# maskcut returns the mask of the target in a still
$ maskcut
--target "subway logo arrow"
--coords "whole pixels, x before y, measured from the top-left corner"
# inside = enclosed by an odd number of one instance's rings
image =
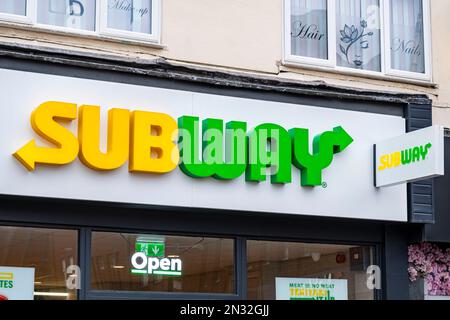
[[[310,150],[309,130],[305,128],[295,128],[288,130],[276,124],[264,123],[247,132],[247,122],[233,121],[225,123],[220,119],[205,119],[200,123],[199,117],[185,116],[178,118],[178,123],[167,114],[113,108],[108,113],[107,152],[100,151],[100,106],[83,105],[78,108],[76,104],[63,102],[49,101],[38,106],[31,116],[31,124],[34,131],[42,138],[56,147],[38,147],[33,139],[12,155],[30,171],[35,171],[36,164],[63,165],[73,162],[78,156],[81,162],[91,169],[105,171],[118,169],[128,161],[130,172],[161,174],[172,172],[178,165],[182,172],[193,178],[214,178],[220,180],[232,180],[244,175],[246,180],[252,182],[262,182],[269,174],[272,183],[279,184],[292,183],[292,164],[301,171],[301,186],[317,186],[322,184],[322,171],[331,165],[335,154],[342,152],[352,144],[353,138],[340,126],[315,136],[312,142],[312,154]],[[78,119],[78,137],[57,121],[69,122]],[[269,167],[273,169],[270,173],[266,172]]]
[[[37,147],[35,141],[36,140],[32,140],[22,148],[15,153],[14,152],[14,157],[22,163],[27,169],[31,171],[35,170],[36,163],[42,164],[46,164],[59,165],[67,164],[73,161],[73,149],[63,148],[57,148]]]
[[[333,143],[334,153],[338,153],[343,151],[353,142],[353,138],[341,127],[340,126],[333,129],[334,135],[333,139]]]
[[[32,140],[14,154],[14,157],[18,160],[30,171],[35,170],[35,163],[44,164],[61,165],[70,163],[77,156],[79,148],[78,140],[66,129],[53,120],[56,118],[61,120],[70,121],[76,119],[77,115],[77,106],[74,104],[60,103],[50,103],[45,105],[45,108],[39,108],[31,115],[31,125],[35,132],[48,141],[56,146],[56,148],[46,147],[37,147],[35,140]]]

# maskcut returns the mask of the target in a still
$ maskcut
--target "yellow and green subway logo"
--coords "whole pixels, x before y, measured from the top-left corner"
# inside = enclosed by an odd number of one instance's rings
[[[12,289],[14,286],[14,274],[11,272],[0,272],[0,289]]]
[[[421,162],[426,160],[429,154],[429,150],[433,147],[431,143],[426,143],[428,144],[413,147],[380,156],[379,161],[378,171],[396,168],[402,166],[407,166],[416,163]]]
[[[288,184],[292,182],[292,166],[300,170],[301,185],[311,187],[322,185],[322,172],[332,164],[335,155],[345,150],[354,140],[340,125],[311,137],[309,128],[286,128],[274,123],[262,123],[250,129],[245,121],[230,121],[225,123],[222,119],[208,118],[201,121],[199,117],[185,115],[175,119],[167,114],[144,111],[113,108],[108,111],[108,122],[107,149],[106,153],[100,150],[100,106],[83,105],[54,101],[47,101],[38,106],[31,114],[31,125],[36,134],[55,147],[37,146],[34,138],[12,155],[29,170],[34,172],[36,164],[55,165],[66,165],[74,161],[78,157],[83,164],[92,170],[103,171],[116,170],[128,163],[129,173],[150,174],[166,174],[178,168],[187,176],[200,179],[211,178],[219,180],[233,180],[245,175],[245,180],[249,182],[264,182],[268,176],[267,169],[271,167],[270,179],[272,184]],[[78,119],[78,137],[71,131],[56,120],[73,121]]]

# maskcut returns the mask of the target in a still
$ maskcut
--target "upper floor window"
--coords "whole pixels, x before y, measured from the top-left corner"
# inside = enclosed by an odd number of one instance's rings
[[[389,21],[391,46],[390,55],[391,69],[424,74],[426,72],[425,51],[425,46],[426,42],[424,31],[424,8],[421,0],[396,0],[390,2],[390,16]]]
[[[0,5],[0,20],[25,23],[38,27],[54,30],[61,30],[84,34],[99,35],[159,43],[160,0],[1,0]]]
[[[285,12],[286,16],[285,37],[285,61],[289,63],[318,66],[336,70],[355,72],[366,74],[377,74],[422,80],[431,80],[430,52],[429,0],[286,0]]]
[[[121,35],[125,37],[143,38],[150,37],[158,31],[158,20],[155,14],[159,11],[158,0],[130,0],[126,1],[122,0],[109,0],[107,1],[102,1],[102,13],[103,17],[102,22],[102,28],[103,32],[114,35]]]
[[[37,3],[37,23],[39,24],[51,26],[64,27],[83,30],[95,31],[96,15],[96,0],[78,0],[74,1],[58,0],[39,0]]]
[[[26,0],[4,0],[0,2],[0,12],[2,13],[21,16],[26,16]]]
[[[336,37],[337,65],[342,67],[380,72],[381,70],[381,37],[379,0],[368,0],[364,1],[358,0],[338,0],[336,10]]]
[[[2,0],[0,3],[0,19],[13,21],[18,22],[27,22],[29,19],[29,15],[28,0]]]
[[[317,0],[313,1],[297,0],[291,0],[291,55],[328,60],[327,22],[327,0]]]

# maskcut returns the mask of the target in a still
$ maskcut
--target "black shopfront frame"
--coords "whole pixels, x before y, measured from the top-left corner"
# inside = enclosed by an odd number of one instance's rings
[[[2,196],[0,214],[2,218],[0,225],[7,226],[72,230],[78,231],[78,264],[81,269],[81,288],[78,292],[78,298],[94,300],[103,299],[156,299],[245,300],[247,296],[247,255],[246,248],[248,240],[255,240],[369,246],[374,247],[374,263],[384,269],[383,253],[384,247],[382,234],[384,227],[382,223],[355,220],[339,219],[307,218],[291,215],[275,215],[263,213],[248,213],[211,211],[203,209],[170,211],[166,209],[131,208],[127,205],[106,203],[24,197],[8,197]],[[235,260],[235,294],[193,293],[144,292],[110,291],[99,291],[90,289],[91,277],[91,246],[92,232],[107,232],[153,234],[234,239],[235,246],[234,250]],[[375,299],[384,299],[384,279],[382,289],[375,291]],[[244,228],[235,228],[243,225],[247,226]]]
[[[375,290],[377,299],[408,299],[407,244],[421,239],[423,223],[433,223],[433,182],[409,184],[408,193],[409,223],[403,223],[318,217],[308,217],[292,215],[185,208],[148,206],[123,204],[68,200],[4,196],[0,196],[0,225],[76,229],[79,233],[79,264],[81,268],[82,287],[79,291],[79,299],[247,299],[247,269],[246,240],[284,241],[356,245],[369,245],[375,248],[375,263],[382,267],[382,290]],[[330,86],[323,83],[301,83],[175,66],[159,59],[145,64],[138,61],[120,61],[100,56],[76,56],[71,53],[50,51],[36,48],[0,45],[0,68],[156,87],[290,103],[398,116],[406,119],[408,132],[431,125],[431,101],[425,96],[382,93]],[[90,241],[92,231],[100,231],[134,233],[150,233],[171,235],[235,238],[235,295],[182,293],[96,291],[90,290]]]

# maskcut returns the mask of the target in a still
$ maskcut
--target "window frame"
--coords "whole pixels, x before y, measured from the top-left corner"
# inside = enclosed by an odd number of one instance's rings
[[[273,243],[296,244],[328,245],[336,245],[353,247],[354,246],[363,246],[371,248],[372,259],[373,265],[381,266],[382,255],[383,249],[380,243],[368,241],[362,241],[326,239],[317,239],[313,240],[303,237],[292,239],[281,237],[275,237],[275,238],[260,236],[262,237],[245,237],[245,252],[246,250],[245,270],[248,270],[249,264],[249,242],[269,242]],[[367,301],[372,301],[383,300],[383,296],[385,292],[385,288],[385,287],[372,289],[373,293],[373,299]],[[247,281],[246,285],[247,295],[249,287]],[[345,301],[358,301],[349,299]],[[248,271],[246,274],[248,280]],[[260,300],[263,301],[270,301],[268,300]]]
[[[386,1],[384,10],[385,12],[385,38],[389,40],[389,45],[385,46],[386,68],[386,74],[402,78],[408,79],[412,79],[430,81],[431,79],[431,28],[430,5],[430,0],[422,0],[423,19],[424,47],[424,59],[425,73],[420,73],[408,71],[394,69],[391,65],[391,51],[390,49],[391,33],[390,16],[391,18],[390,7],[390,0]]]
[[[83,238],[83,228],[73,225],[55,224],[51,224],[44,222],[25,222],[13,221],[7,222],[5,221],[0,224],[0,227],[9,227],[25,229],[42,229],[49,230],[68,231],[72,231],[76,233],[76,247],[77,261],[76,266],[80,267],[81,275],[81,280],[83,280],[84,275],[82,270],[83,264],[84,255]],[[74,301],[83,300],[81,293],[83,289],[83,285],[80,289],[67,289],[70,290],[75,290],[74,294],[77,298],[69,301]],[[33,300],[36,301],[36,299]]]
[[[431,48],[431,37],[430,0],[422,0],[424,16],[424,41],[425,63],[425,74],[406,71],[396,70],[391,67],[390,42],[390,0],[380,0],[380,12],[381,71],[363,70],[339,66],[337,64],[337,59],[336,1],[334,0],[327,0],[327,20],[328,59],[322,59],[298,56],[291,53],[291,0],[284,0],[283,28],[284,32],[283,41],[283,64],[295,67],[304,67],[349,74],[350,75],[400,79],[401,80],[412,80],[430,82],[432,81]]]
[[[111,39],[136,41],[148,44],[161,45],[161,0],[152,0],[152,34],[148,34],[137,32],[125,31],[109,28],[107,28],[107,0],[95,0],[95,26],[94,31],[42,23],[37,22],[37,0],[27,0],[26,5],[26,16],[14,15],[12,14],[0,13],[0,22],[7,22],[21,24],[37,30],[51,31],[54,32],[67,33],[84,36],[90,36],[98,38],[106,38]]]
[[[36,1],[33,8],[34,10],[33,14],[32,19],[33,26],[38,27],[36,28],[52,31],[56,31],[76,34],[87,35],[92,35],[94,36],[98,34],[97,27],[99,19],[99,2],[103,0],[96,0],[95,13],[94,31],[74,28],[49,24],[42,23],[38,23],[37,18],[38,11],[37,0],[30,0],[32,1]]]
[[[100,34],[121,38],[138,40],[159,43],[160,41],[159,37],[160,33],[161,9],[161,0],[152,0],[152,24],[151,29],[153,33],[149,34],[139,32],[129,31],[111,28],[108,27],[108,15],[107,0],[97,0],[96,2],[99,9],[100,17],[98,20],[98,25],[97,27]]]
[[[81,299],[90,299],[94,300],[101,299],[180,299],[214,299],[237,300],[242,299],[242,278],[247,277],[244,273],[242,267],[247,261],[241,256],[246,253],[242,252],[241,248],[247,240],[235,235],[225,235],[195,232],[165,231],[152,231],[152,229],[148,229],[110,228],[98,227],[90,228],[84,228],[83,239],[85,245],[83,250],[85,260],[82,269],[83,284],[82,289]],[[233,253],[234,275],[233,280],[234,290],[230,293],[196,292],[141,291],[111,290],[102,290],[92,288],[92,268],[93,234],[97,232],[137,234],[142,234],[181,237],[198,237],[220,239],[227,239],[233,241]]]
[[[386,61],[385,52],[384,48],[386,43],[385,33],[383,31],[385,28],[385,23],[383,15],[383,11],[386,3],[390,0],[379,0],[380,6],[379,12],[380,32],[380,71],[364,70],[353,68],[338,66],[336,61],[335,69],[340,72],[347,72],[353,74],[363,74],[371,76],[384,75],[386,74]],[[334,32],[335,41],[333,48],[335,57],[337,54],[337,43],[336,36],[337,32],[336,27],[336,21],[334,21],[334,28],[333,33]],[[333,16],[336,16],[336,5],[333,8]],[[333,0],[334,4],[336,2]]]
[[[335,0],[327,0],[327,40],[328,38],[327,49],[328,59],[324,59],[309,57],[305,57],[292,54],[291,45],[291,0],[285,0],[284,3],[284,58],[286,62],[297,64],[301,64],[313,66],[330,67],[334,67],[336,64],[336,56],[331,46],[334,43],[336,43],[336,39],[334,31],[334,26],[336,22],[335,15],[331,13],[333,12],[332,8],[335,8]]]

